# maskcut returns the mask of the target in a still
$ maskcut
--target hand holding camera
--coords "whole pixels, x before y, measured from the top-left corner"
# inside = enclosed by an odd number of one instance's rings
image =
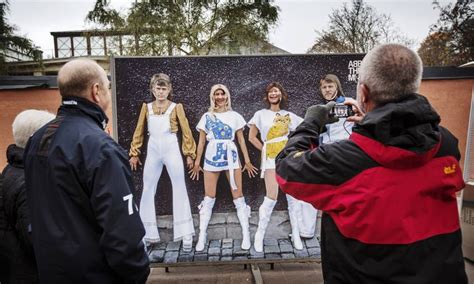
[[[352,113],[351,115],[347,117],[347,121],[352,122],[358,123],[364,118],[365,114],[362,110],[357,101],[351,98],[346,98],[343,104],[351,108]]]
[[[331,111],[336,104],[336,103],[332,101],[324,105],[314,105],[309,107],[306,112],[304,119],[307,120],[311,121],[315,123],[321,128],[328,124],[336,122],[340,119],[339,118],[335,116],[330,114]]]
[[[338,103],[330,110],[329,114],[339,118],[346,118],[354,115],[354,113],[351,105],[347,105],[343,103]]]

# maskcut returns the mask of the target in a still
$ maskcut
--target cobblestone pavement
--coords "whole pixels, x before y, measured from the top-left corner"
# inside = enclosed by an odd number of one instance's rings
[[[241,250],[241,240],[228,238],[220,240],[209,240],[202,252],[196,252],[194,248],[189,252],[183,251],[181,242],[177,242],[159,243],[154,245],[149,250],[149,258],[151,263],[167,263],[171,264],[188,262],[225,261],[253,259],[273,259],[320,258],[320,246],[317,238],[303,239],[303,250],[296,250],[289,239],[264,239],[264,251],[259,253],[254,250],[253,246],[248,250]]]

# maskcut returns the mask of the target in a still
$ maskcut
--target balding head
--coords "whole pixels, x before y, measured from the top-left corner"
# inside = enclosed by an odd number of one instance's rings
[[[81,58],[72,60],[65,64],[60,70],[58,74],[58,85],[60,93],[62,97],[75,96],[89,98],[89,91],[95,83],[102,84],[108,84],[106,74],[102,67],[98,65],[95,61],[89,59]]]
[[[370,99],[377,105],[382,105],[391,102],[399,101],[408,95],[417,92],[421,81],[422,71],[422,62],[419,56],[413,51],[403,45],[395,44],[385,44],[376,47],[369,52],[363,59],[359,72],[359,83],[365,85],[370,93]]]

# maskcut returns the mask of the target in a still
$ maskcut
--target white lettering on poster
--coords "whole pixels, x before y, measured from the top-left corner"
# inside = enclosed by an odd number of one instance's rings
[[[348,76],[347,80],[351,82],[357,82],[359,77],[359,69],[361,62],[361,60],[350,60],[348,66]]]

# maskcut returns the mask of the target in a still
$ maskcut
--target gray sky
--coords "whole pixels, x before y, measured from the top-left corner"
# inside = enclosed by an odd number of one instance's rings
[[[26,36],[43,49],[45,58],[51,57],[53,53],[53,38],[49,33],[53,31],[65,31],[80,30],[92,27],[84,22],[87,12],[93,8],[95,0],[10,0],[10,12],[8,16],[9,23],[18,27],[18,34]],[[273,2],[280,7],[279,21],[278,26],[270,32],[270,42],[279,47],[292,53],[305,53],[314,43],[316,36],[316,31],[327,27],[329,15],[333,9],[341,7],[342,3],[348,1],[336,0],[331,1],[323,0],[278,0]],[[397,1],[377,0],[366,0],[380,13],[389,14],[396,25],[402,33],[415,40],[417,44],[428,35],[429,27],[437,21],[439,13],[432,8],[432,0],[401,0]],[[112,5],[116,8],[125,10],[133,0],[111,0]],[[440,2],[444,4],[450,1],[445,0]]]

